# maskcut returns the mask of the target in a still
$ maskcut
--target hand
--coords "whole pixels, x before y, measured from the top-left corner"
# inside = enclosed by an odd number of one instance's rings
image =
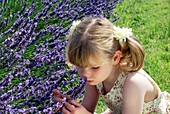
[[[55,103],[60,102],[61,102],[63,98],[70,99],[70,96],[68,95],[61,94],[59,90],[55,89],[52,91],[55,97],[54,100]]]
[[[63,114],[92,114],[88,111],[87,111],[85,107],[84,107],[80,104],[74,100],[72,100],[70,101],[65,103],[64,107],[62,109]]]
[[[63,98],[65,98],[70,99],[69,95],[67,95],[61,94],[59,90],[55,89],[52,91],[55,97],[54,100],[55,103],[60,102],[61,102]],[[61,108],[59,111],[61,112]]]

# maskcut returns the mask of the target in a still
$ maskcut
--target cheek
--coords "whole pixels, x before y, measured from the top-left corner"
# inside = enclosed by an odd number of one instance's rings
[[[112,71],[112,66],[110,65],[106,65],[108,66],[105,66],[102,72],[102,74],[106,75],[106,76],[110,74]]]

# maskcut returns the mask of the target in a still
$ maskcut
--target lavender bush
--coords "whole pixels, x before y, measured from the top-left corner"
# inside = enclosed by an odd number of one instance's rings
[[[52,90],[57,89],[61,91],[62,93],[70,95],[72,99],[82,98],[84,91],[85,79],[78,77],[75,69],[70,69],[65,62],[65,46],[67,45],[67,41],[66,37],[68,34],[71,23],[75,20],[81,19],[86,16],[92,16],[96,17],[100,16],[108,18],[114,21],[117,19],[113,14],[113,10],[115,6],[121,0],[85,0],[87,1],[79,0],[38,0],[29,2],[26,0],[16,0],[12,1],[2,0],[0,2],[0,12],[1,10],[0,19],[0,71],[0,113],[8,113],[12,114],[17,113],[46,113],[51,114],[56,113],[59,109],[67,101],[64,98],[62,102],[54,104]],[[18,11],[9,10],[13,7],[18,9]]]

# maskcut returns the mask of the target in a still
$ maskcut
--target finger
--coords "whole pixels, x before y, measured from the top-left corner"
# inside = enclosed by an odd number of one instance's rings
[[[69,102],[70,104],[75,106],[76,107],[80,107],[81,105],[81,104],[74,100],[70,100]]]
[[[62,100],[62,98],[60,98],[56,97],[55,99],[54,97],[54,103],[61,102]]]
[[[52,90],[54,91],[52,91],[55,96],[61,97],[61,94],[59,90],[55,89]]]
[[[65,108],[67,107],[63,107],[62,110],[63,114],[71,114],[69,110],[67,109]]]
[[[66,98],[68,101],[70,98],[70,96],[68,95],[64,95],[63,93],[62,98]]]
[[[70,99],[70,96],[69,95],[65,95],[61,93],[60,92],[60,91],[56,89],[52,89],[54,90],[52,91],[55,96],[58,97],[63,98]]]
[[[67,102],[66,101],[65,106],[70,112],[73,112],[75,110],[75,106]]]

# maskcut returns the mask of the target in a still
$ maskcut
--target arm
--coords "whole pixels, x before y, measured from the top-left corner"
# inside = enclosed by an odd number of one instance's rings
[[[94,113],[96,107],[99,97],[99,96],[96,86],[94,86],[87,84],[86,87],[84,99],[83,98],[82,104],[89,112]]]
[[[142,114],[143,109],[143,105],[146,92],[148,87],[147,88],[148,81],[144,76],[137,74],[135,74],[127,77],[123,86],[123,110],[122,114]]]

